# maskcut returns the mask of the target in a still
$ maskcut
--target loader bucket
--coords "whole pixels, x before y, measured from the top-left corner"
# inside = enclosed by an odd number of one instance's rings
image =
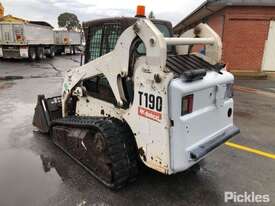
[[[35,108],[35,111],[33,119],[33,125],[38,128],[40,132],[45,133],[49,133],[51,125],[51,121],[62,117],[61,101],[61,97],[57,97],[49,98],[46,99],[44,95],[38,95],[37,102],[37,104]]]

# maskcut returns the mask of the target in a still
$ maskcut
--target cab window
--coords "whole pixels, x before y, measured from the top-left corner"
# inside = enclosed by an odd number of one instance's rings
[[[100,50],[102,38],[102,33],[103,31],[101,27],[95,27],[90,31],[91,33],[91,38],[90,42],[89,47],[90,60],[93,60],[101,56],[101,52]]]
[[[158,23],[155,24],[155,25],[160,31],[163,35],[165,37],[172,37],[172,35],[169,29],[166,25]]]
[[[88,95],[104,101],[114,104],[116,104],[116,100],[108,81],[106,77],[102,74],[101,74],[88,79],[83,81],[83,86],[86,88],[87,92]]]
[[[167,25],[159,23],[154,23],[155,25],[163,35],[165,37],[172,37],[172,34],[170,30]],[[136,50],[137,54],[142,55],[146,55],[146,50],[145,46],[143,42],[139,42],[141,43],[136,47]],[[174,49],[173,50],[173,46],[169,45],[168,44],[167,51],[168,53],[172,53]]]
[[[89,32],[89,37],[90,41],[88,44],[89,46],[88,51],[89,49],[87,60],[91,61],[99,57],[112,51],[114,48],[118,39],[121,34],[121,28],[120,24],[114,23],[107,23],[100,26],[94,26],[90,27]]]

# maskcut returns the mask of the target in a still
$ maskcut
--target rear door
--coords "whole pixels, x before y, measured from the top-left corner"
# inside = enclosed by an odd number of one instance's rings
[[[230,73],[223,71],[223,74],[213,71],[212,66],[203,60],[192,55],[183,55],[185,56],[171,57],[168,58],[168,68],[172,69],[177,65],[179,66],[175,68],[179,71],[198,71],[194,67],[201,68],[205,67],[212,70],[208,70],[205,76],[193,81],[187,81],[186,78],[176,78],[171,81],[169,87],[169,116],[173,124],[170,130],[170,145],[172,160],[171,164],[174,171],[179,172],[188,168],[197,161],[191,158],[191,152],[197,148],[203,146],[212,141],[223,138],[225,132],[229,129],[233,127],[233,109],[232,86],[234,79]]]
[[[2,35],[3,43],[6,44],[10,44],[15,43],[13,28],[13,25],[11,24],[2,24]]]

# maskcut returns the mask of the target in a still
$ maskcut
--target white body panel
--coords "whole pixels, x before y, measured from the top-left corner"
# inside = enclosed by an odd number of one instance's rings
[[[225,89],[221,94],[221,102],[219,102],[218,85],[226,88],[226,84],[232,84],[234,80],[233,75],[227,72],[223,72],[223,75],[219,74],[216,72],[208,72],[207,76],[202,80],[191,83],[185,82],[181,79],[175,79],[171,81],[169,89],[169,111],[170,119],[173,120],[174,124],[170,131],[171,143],[171,167],[174,172],[184,171],[197,162],[195,162],[190,160],[190,151],[200,145],[210,141],[214,138],[223,133],[227,129],[233,126],[233,115],[228,118],[228,110],[233,108],[233,98],[229,99],[225,98]],[[181,115],[181,105],[182,97],[186,96],[191,94],[194,94],[193,111],[191,114]]]
[[[54,31],[54,40],[56,45],[80,45],[81,43],[81,34],[80,32],[66,31]]]

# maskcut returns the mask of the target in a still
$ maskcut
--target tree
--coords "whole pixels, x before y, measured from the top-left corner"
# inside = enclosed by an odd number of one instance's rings
[[[59,27],[63,27],[67,28],[68,31],[77,30],[77,29],[81,29],[81,26],[77,16],[75,14],[66,12],[61,14],[58,17],[58,23]]]
[[[149,16],[150,19],[155,19],[155,15],[154,15],[153,11],[150,11]]]

